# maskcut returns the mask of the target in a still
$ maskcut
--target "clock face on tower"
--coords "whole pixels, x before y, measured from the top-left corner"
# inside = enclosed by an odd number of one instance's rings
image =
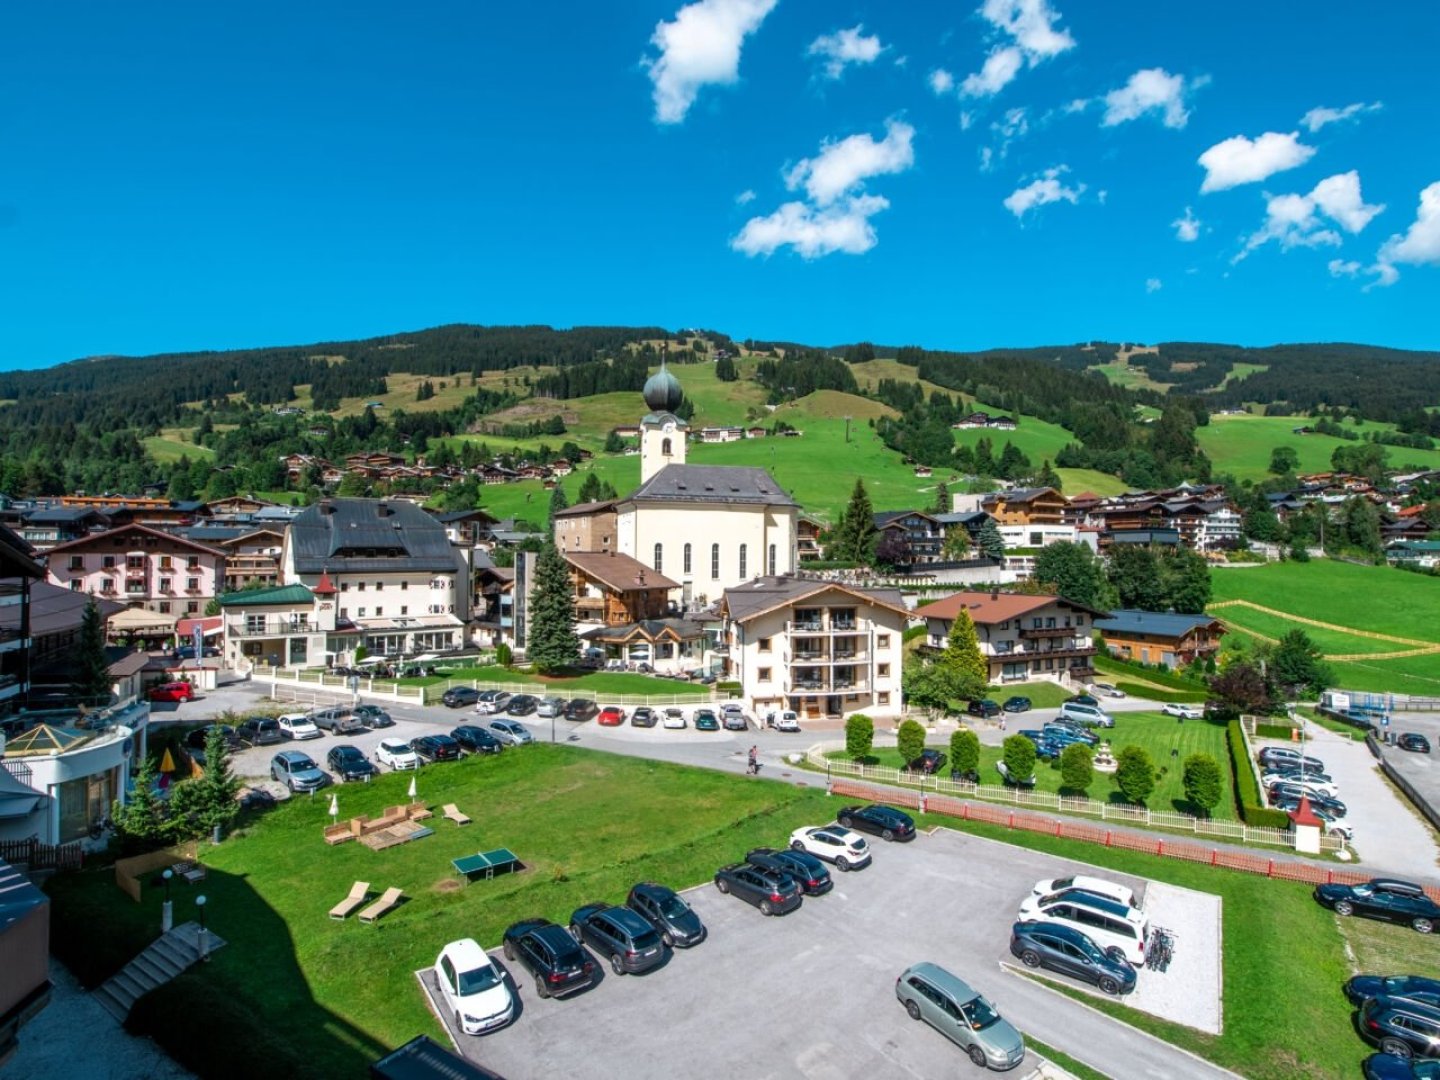
[[[666,434],[675,432],[675,423],[667,421],[663,426],[663,430]]]

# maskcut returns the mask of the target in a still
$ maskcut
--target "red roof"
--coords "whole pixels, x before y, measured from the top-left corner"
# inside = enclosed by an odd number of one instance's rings
[[[1296,826],[1306,826],[1321,827],[1324,823],[1312,810],[1307,796],[1302,793],[1300,802],[1296,810],[1290,812],[1290,817]]]
[[[328,571],[322,569],[322,575],[315,587],[311,591],[316,595],[326,596],[335,594],[338,591],[328,576]]]
[[[220,632],[223,625],[223,618],[219,616],[215,617],[182,619],[177,622],[175,632],[180,639],[187,639],[193,637],[195,631],[198,626],[206,636]]]

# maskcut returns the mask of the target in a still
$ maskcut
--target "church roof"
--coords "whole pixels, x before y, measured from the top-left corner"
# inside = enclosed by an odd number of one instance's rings
[[[630,495],[628,502],[690,502],[790,506],[798,505],[771,476],[767,470],[758,467],[670,464],[660,470]]]

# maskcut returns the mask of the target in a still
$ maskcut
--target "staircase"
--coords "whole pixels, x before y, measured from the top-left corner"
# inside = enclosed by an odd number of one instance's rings
[[[193,921],[176,927],[158,939],[94,992],[97,1002],[121,1024],[125,1022],[136,1000],[144,994],[173,979],[199,960],[199,925]],[[213,952],[226,943],[207,930],[208,952]]]

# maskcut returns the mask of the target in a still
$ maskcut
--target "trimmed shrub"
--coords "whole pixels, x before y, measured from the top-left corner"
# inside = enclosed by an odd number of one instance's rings
[[[1093,781],[1094,775],[1092,752],[1088,746],[1082,743],[1072,743],[1062,751],[1059,761],[1063,790],[1084,794]]]
[[[1115,775],[1116,784],[1129,802],[1142,806],[1156,786],[1156,769],[1148,752],[1142,747],[1128,744],[1116,754],[1117,767]]]
[[[949,743],[949,750],[951,769],[963,773],[978,770],[980,758],[980,745],[978,736],[971,728],[961,727],[952,733]]]
[[[1237,717],[1227,723],[1227,744],[1238,811],[1245,824],[1259,828],[1289,829],[1291,822],[1287,813],[1266,806],[1253,769],[1250,764],[1244,733]]]
[[[905,720],[899,727],[897,734],[897,745],[902,761],[907,763],[913,761],[921,755],[925,748],[926,729],[919,722],[912,720]]]
[[[1018,782],[1026,779],[1034,774],[1037,755],[1035,743],[1028,737],[1018,734],[1007,737],[1003,743],[1003,759],[1011,779]]]
[[[1290,724],[1256,724],[1255,737],[1274,739],[1291,740],[1295,729]]]
[[[873,748],[874,726],[873,720],[863,713],[857,713],[847,718],[845,730],[846,736],[846,752],[852,759],[857,760],[870,756]]]
[[[1188,800],[1207,815],[1219,804],[1222,793],[1220,765],[1210,755],[1202,753],[1188,755],[1183,764],[1183,786]]]

